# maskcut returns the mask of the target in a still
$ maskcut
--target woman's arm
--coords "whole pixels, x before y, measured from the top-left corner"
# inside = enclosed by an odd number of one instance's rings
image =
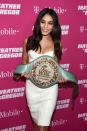
[[[23,43],[23,47],[22,60],[22,64],[27,64],[28,62],[28,54],[26,50],[26,47],[28,38],[26,38]],[[16,80],[18,80],[22,77],[24,76],[25,78],[25,73],[22,74],[17,76]]]
[[[26,47],[28,38],[27,37],[24,41],[23,45],[23,49],[22,60],[22,64],[28,64],[29,62],[29,58],[27,50],[26,52]],[[30,73],[25,73],[21,74],[21,77],[26,77],[24,78],[29,79],[30,75]]]
[[[67,82],[63,77],[60,77],[58,81],[60,83]],[[56,55],[54,58],[58,63],[59,61],[57,57]],[[60,48],[62,51],[62,45],[60,41]]]
[[[23,47],[22,60],[22,64],[27,64],[28,62],[28,54],[26,50],[26,47],[28,38],[26,38],[23,43]]]
[[[54,58],[58,63],[59,61],[57,56],[54,56]],[[60,41],[60,48],[62,51],[62,45]]]

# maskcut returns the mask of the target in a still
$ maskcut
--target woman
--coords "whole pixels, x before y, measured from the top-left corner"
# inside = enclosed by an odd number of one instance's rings
[[[23,51],[22,64],[26,64],[39,57],[44,55],[48,55],[55,58],[55,60],[59,61],[61,57],[62,52],[62,48],[60,42],[61,34],[61,30],[57,15],[54,10],[48,8],[44,8],[39,14],[37,18],[34,26],[33,35],[28,38],[27,37],[24,41],[23,47]],[[29,79],[30,74],[29,73],[25,73],[20,76],[24,76],[26,79],[26,93],[27,103],[30,110],[31,116],[34,122],[34,131],[48,131],[48,127],[50,124],[51,119],[54,111],[57,99],[58,93],[58,84],[55,85],[49,88],[43,89],[36,87]],[[65,82],[66,80],[62,78],[60,78],[58,82]]]

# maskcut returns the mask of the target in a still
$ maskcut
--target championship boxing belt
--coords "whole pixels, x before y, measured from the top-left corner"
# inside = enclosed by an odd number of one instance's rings
[[[21,64],[17,65],[15,70],[14,73],[14,78],[18,77],[19,74],[26,73],[30,72],[30,77],[29,79],[38,87],[43,89],[46,88],[53,86],[53,85],[58,83],[58,79],[61,77],[62,77],[68,81],[70,81],[74,83],[73,91],[72,96],[72,108],[74,105],[74,97],[77,95],[78,91],[78,85],[75,75],[65,70],[55,61],[53,57],[45,55],[40,57],[39,57],[30,63],[28,64]]]

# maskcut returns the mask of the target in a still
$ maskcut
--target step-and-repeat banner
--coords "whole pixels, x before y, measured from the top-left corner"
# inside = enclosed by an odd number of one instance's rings
[[[17,82],[13,80],[13,72],[17,64],[20,64],[22,59],[22,53],[23,49],[22,48],[24,39],[32,34],[34,24],[38,14],[43,8],[48,7],[54,9],[58,15],[61,26],[62,32],[61,42],[63,47],[62,51],[63,51],[62,59],[59,64],[65,69],[74,73],[77,77],[79,88],[79,94],[75,101],[75,106],[74,110],[71,109],[72,103],[72,86],[68,84],[67,88],[60,88],[57,102],[56,107],[50,126],[50,131],[78,131],[76,130],[83,131],[87,131],[87,1],[85,0],[44,0],[45,1],[39,0],[31,0],[33,1],[25,0],[0,0],[0,131],[33,131],[33,127],[31,117],[27,106],[25,92],[25,82],[21,81]],[[59,85],[62,87],[63,85]]]

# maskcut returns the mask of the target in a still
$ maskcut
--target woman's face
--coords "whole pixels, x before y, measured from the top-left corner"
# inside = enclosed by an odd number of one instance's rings
[[[46,35],[44,36],[50,35],[51,31],[52,33],[53,26],[54,22],[53,24],[53,18],[49,15],[47,14],[43,16],[40,22],[40,26],[42,35]]]

